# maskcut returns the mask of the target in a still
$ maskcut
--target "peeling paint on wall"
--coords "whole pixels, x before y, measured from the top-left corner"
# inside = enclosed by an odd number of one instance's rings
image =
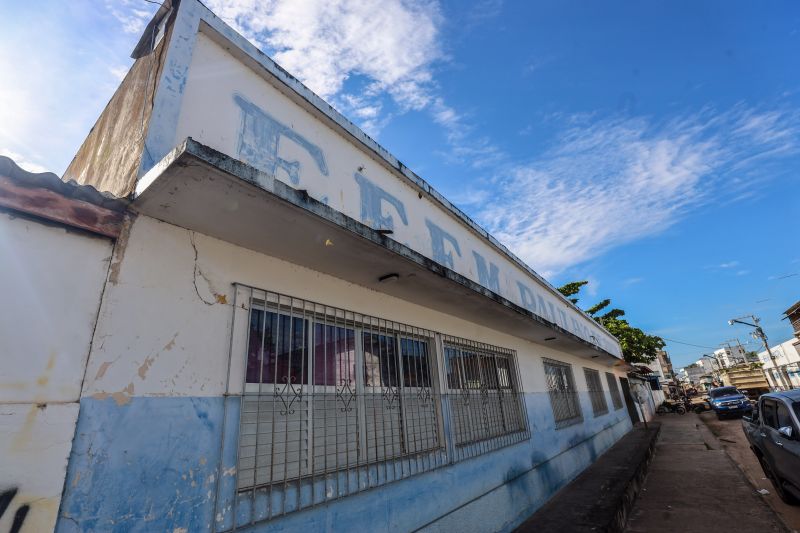
[[[272,175],[277,177],[279,168],[285,172],[294,186],[300,183],[301,164],[297,161],[288,161],[278,156],[279,146],[282,139],[287,139],[301,146],[314,160],[321,175],[328,176],[328,171],[323,151],[316,145],[305,138],[290,127],[277,120],[240,94],[236,94],[232,97],[241,110],[241,124],[238,136],[237,154],[240,159]]]

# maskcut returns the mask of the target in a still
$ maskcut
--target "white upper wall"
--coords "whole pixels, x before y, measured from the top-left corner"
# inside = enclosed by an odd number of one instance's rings
[[[3,369],[0,373],[0,403],[78,402],[87,357],[112,251],[111,241],[24,218],[18,218],[0,212],[0,291],[6,304],[0,307],[0,354]]]
[[[188,137],[252,165],[374,229],[392,230],[391,238],[613,354],[622,356],[616,339],[554,290],[551,286],[494,241],[388,153],[287,74],[198,2],[187,0],[180,5],[155,103],[147,140],[147,153],[154,161],[143,163],[143,172]]]
[[[796,344],[798,340],[793,338],[777,345],[770,347],[772,353],[775,358],[775,364],[779,366],[791,363],[800,362],[800,354],[798,351]],[[773,363],[767,351],[765,350],[758,354],[759,360],[763,363],[766,368],[770,368],[774,367]]]

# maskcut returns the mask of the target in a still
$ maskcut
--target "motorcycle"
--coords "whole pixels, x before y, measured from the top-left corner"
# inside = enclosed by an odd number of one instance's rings
[[[665,400],[656,410],[656,414],[662,415],[670,412],[675,413],[682,415],[687,412],[686,408],[683,402],[679,402],[675,401]]]

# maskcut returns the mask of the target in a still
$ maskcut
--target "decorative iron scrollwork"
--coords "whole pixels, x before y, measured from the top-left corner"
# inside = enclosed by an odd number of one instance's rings
[[[292,408],[294,404],[302,399],[303,393],[303,386],[296,387],[290,382],[296,380],[295,376],[288,378],[287,376],[283,376],[284,385],[282,389],[278,389],[277,385],[274,392],[274,396],[282,402],[284,409],[280,409],[280,414],[284,416],[295,413],[295,409]],[[287,395],[287,391],[290,393]]]
[[[391,410],[396,408],[396,403],[399,397],[399,392],[397,387],[388,386],[383,392],[382,395],[384,400],[387,404],[386,408]]]
[[[356,397],[356,393],[351,386],[351,380],[349,380],[342,386],[337,388],[336,393],[336,398],[340,400],[343,403],[343,407],[339,407],[342,412],[351,412],[353,409],[352,404]]]

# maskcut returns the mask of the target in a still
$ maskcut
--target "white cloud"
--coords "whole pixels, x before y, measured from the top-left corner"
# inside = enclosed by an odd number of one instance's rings
[[[739,261],[731,261],[723,263],[722,263],[718,265],[718,268],[726,269],[733,268],[739,265]]]
[[[42,165],[34,161],[30,161],[26,156],[4,147],[0,146],[0,156],[4,156],[13,160],[21,168],[29,172],[38,173],[46,172],[49,170]]]
[[[464,116],[448,106],[438,94],[433,65],[445,58],[440,39],[440,29],[444,21],[439,3],[434,0],[209,0],[209,8],[311,89],[358,123],[370,135],[376,136],[394,115],[385,111],[384,99],[391,99],[399,108],[399,112],[427,110],[443,129],[450,149],[441,155],[450,163],[482,167],[495,163],[503,157],[500,151],[488,138],[476,136]],[[466,15],[465,25],[474,25],[497,15],[502,8],[501,0],[485,0],[476,4]]]
[[[614,246],[663,231],[680,219],[690,209],[728,195],[737,195],[768,173],[757,172],[765,163],[765,153],[772,157],[795,153],[800,145],[800,120],[795,112],[783,111],[761,111],[740,105],[722,113],[709,109],[660,124],[644,118],[621,118],[595,119],[585,116],[565,117],[566,127],[539,160],[523,165],[510,165],[504,176],[493,179],[494,197],[490,204],[478,207],[476,217],[500,240],[533,266],[544,272],[556,272],[594,257]]]
[[[17,6],[14,15],[7,15],[0,7],[0,26],[0,72],[14,74],[0,86],[0,144],[6,153],[15,152],[18,164],[25,163],[28,169],[46,169],[59,174],[63,172],[119,83],[118,73],[137,39],[135,35],[125,33],[117,26],[118,20],[109,10],[99,9],[93,3],[78,0],[74,2],[48,2]],[[128,8],[119,3],[114,8],[121,13],[126,9],[141,11],[141,5],[152,7],[151,13],[158,7],[140,2]],[[30,38],[30,28],[35,26],[39,30],[35,39]]]
[[[109,72],[113,78],[119,82],[121,82],[129,71],[129,66],[115,66],[110,68],[109,67]]]
[[[475,137],[474,128],[464,116],[448,105],[440,98],[434,98],[430,108],[434,122],[444,128],[446,140],[450,148],[448,152],[439,154],[452,164],[468,165],[476,168],[485,168],[499,163],[506,158],[506,154],[500,149],[487,137]]]
[[[342,95],[346,80],[354,76],[363,76],[369,80],[368,88],[355,97],[368,108],[375,106],[374,101],[383,93],[389,94],[403,109],[423,109],[431,102],[433,86],[432,64],[442,56],[439,40],[440,11],[437,2],[417,0],[233,0],[211,0],[208,7],[259,47],[272,54],[275,60],[319,95],[327,99]],[[339,103],[348,101],[346,93]],[[361,108],[356,106],[356,117]]]
[[[152,9],[148,9],[142,8],[144,0],[117,0],[115,3],[107,2],[107,8],[112,15],[120,22],[122,30],[126,33],[139,35],[141,34],[152,16]]]
[[[644,278],[640,277],[632,277],[624,280],[623,280],[621,284],[625,287],[627,287],[638,284],[644,281]]]

